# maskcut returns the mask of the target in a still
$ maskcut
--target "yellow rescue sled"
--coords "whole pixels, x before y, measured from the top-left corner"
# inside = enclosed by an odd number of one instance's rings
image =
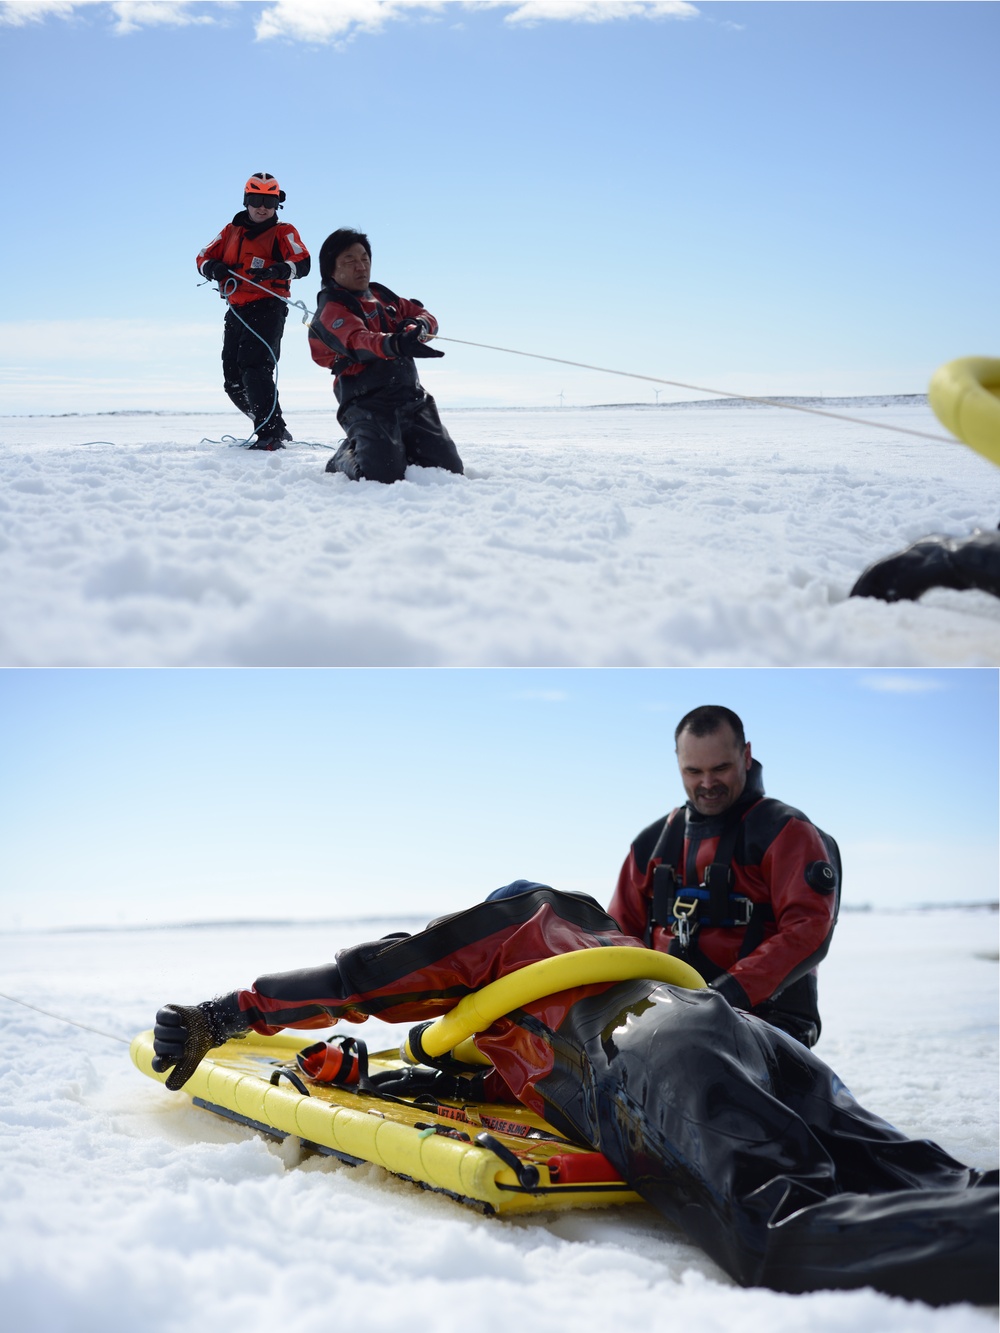
[[[295,1057],[316,1043],[317,1033],[290,1032],[267,1038],[253,1033],[210,1051],[182,1090],[196,1105],[275,1138],[298,1137],[305,1149],[331,1155],[351,1164],[374,1163],[397,1175],[494,1213],[522,1213],[640,1201],[601,1154],[566,1139],[537,1115],[521,1105],[476,1103],[445,1098],[435,1101],[368,1095],[349,1086],[312,1082],[302,1075]],[[471,1044],[471,1036],[521,1005],[572,986],[645,977],[695,990],[705,985],[699,974],[680,960],[646,949],[615,947],[584,950],[534,963],[466,997],[449,1013],[414,1030],[403,1054],[388,1050],[368,1056],[369,1074],[414,1067],[410,1045],[432,1058],[453,1051],[463,1062],[489,1063]],[[153,1033],[147,1030],[134,1038],[129,1052],[140,1072],[162,1083],[167,1075],[153,1073]]]

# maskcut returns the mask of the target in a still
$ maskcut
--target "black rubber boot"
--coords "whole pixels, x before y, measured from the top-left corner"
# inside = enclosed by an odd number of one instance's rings
[[[272,418],[255,429],[257,437],[247,447],[252,450],[273,451],[285,448],[285,441],[291,441],[292,438],[281,418]]]
[[[354,446],[352,441],[345,439],[341,443],[336,452],[326,463],[325,472],[342,472],[351,480],[362,480],[362,474],[356,460]]]

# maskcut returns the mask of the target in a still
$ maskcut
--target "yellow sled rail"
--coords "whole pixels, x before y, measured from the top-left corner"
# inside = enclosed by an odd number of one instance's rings
[[[984,357],[967,357],[954,360],[940,367],[933,376],[928,391],[929,403],[938,418],[956,437],[1000,467],[1000,359]]]
[[[648,949],[622,946],[581,950],[541,960],[526,966],[466,996],[448,1013],[426,1025],[414,1029],[401,1051],[404,1058],[418,1064],[423,1056],[437,1058],[453,1050],[466,1061],[483,1062],[484,1056],[477,1059],[468,1039],[489,1027],[501,1017],[529,1003],[564,990],[586,985],[638,979],[646,979],[690,989],[704,989],[706,984],[698,972],[680,959]]]
[[[434,1122],[441,1118],[422,1108],[392,1107],[402,1119],[380,1114],[378,1100],[360,1097],[350,1090],[312,1086],[310,1095],[302,1095],[290,1084],[270,1085],[268,1074],[314,1040],[310,1037],[283,1035],[267,1038],[250,1034],[247,1039],[231,1041],[205,1058],[182,1090],[196,1105],[218,1113],[230,1112],[256,1130],[298,1137],[306,1145],[328,1151],[352,1163],[372,1163],[419,1184],[500,1213],[520,1213],[631,1202],[638,1198],[623,1182],[567,1190],[558,1188],[545,1164],[545,1150],[553,1146],[539,1144],[539,1184],[534,1190],[524,1190],[515,1172],[487,1148],[441,1135],[422,1133],[414,1122]],[[153,1032],[136,1035],[131,1044],[131,1058],[137,1070],[162,1084],[166,1076],[153,1072]],[[501,1114],[511,1115],[509,1108],[498,1108]]]

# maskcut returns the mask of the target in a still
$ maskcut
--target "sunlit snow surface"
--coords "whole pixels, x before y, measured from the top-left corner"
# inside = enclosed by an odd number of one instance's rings
[[[934,530],[960,536],[1000,519],[1000,471],[969,449],[775,408],[709,404],[583,409],[450,411],[440,407],[467,466],[465,477],[412,467],[397,485],[357,484],[322,470],[340,436],[332,411],[287,414],[298,443],[281,453],[261,454],[211,442],[247,423],[233,414],[0,418],[0,666],[393,665],[399,666],[994,665],[1000,662],[1000,602],[981,592],[932,591],[918,604],[846,599],[855,578],[870,561]],[[853,399],[827,403],[833,411],[944,435],[922,399]]]
[[[383,1333],[405,1329],[497,1333],[607,1333],[611,1331],[734,1333],[983,1333],[996,1327],[996,1312],[961,1306],[938,1310],[867,1292],[789,1296],[737,1288],[705,1257],[646,1206],[511,1221],[487,1218],[369,1167],[353,1168],[317,1157],[292,1166],[288,1152],[199,1110],[134,1071],[122,1042],[71,1027],[0,998],[0,1303],[5,1327],[36,1333],[180,1333],[192,1330],[294,1328],[301,1333],[357,1328]],[[989,912],[852,913],[843,918],[820,980],[825,1030],[817,1049],[863,1104],[915,1137],[931,1137],[964,1162],[984,1168],[998,1165],[997,916]],[[124,1038],[150,1025],[159,1003],[194,1001],[250,981],[260,973],[327,961],[338,948],[415,922],[386,921],[318,926],[208,926],[184,929],[0,934],[0,991]],[[377,1046],[394,1044],[397,1031],[373,1020],[355,1031]]]

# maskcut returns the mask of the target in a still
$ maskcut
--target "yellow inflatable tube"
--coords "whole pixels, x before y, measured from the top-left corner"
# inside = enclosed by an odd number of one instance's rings
[[[573,987],[636,979],[647,979],[690,989],[705,988],[706,983],[695,969],[677,958],[649,949],[621,946],[580,950],[548,958],[526,966],[464,997],[451,1011],[427,1025],[413,1031],[419,1034],[419,1048],[429,1057],[436,1058],[455,1049],[508,1013],[528,1003]],[[406,1042],[400,1054],[416,1063],[420,1058]],[[468,1058],[469,1048],[466,1044],[460,1054]]]
[[[1000,467],[1000,359],[984,357],[966,357],[946,363],[935,372],[928,389],[929,402],[938,419],[957,437],[995,464]]]

